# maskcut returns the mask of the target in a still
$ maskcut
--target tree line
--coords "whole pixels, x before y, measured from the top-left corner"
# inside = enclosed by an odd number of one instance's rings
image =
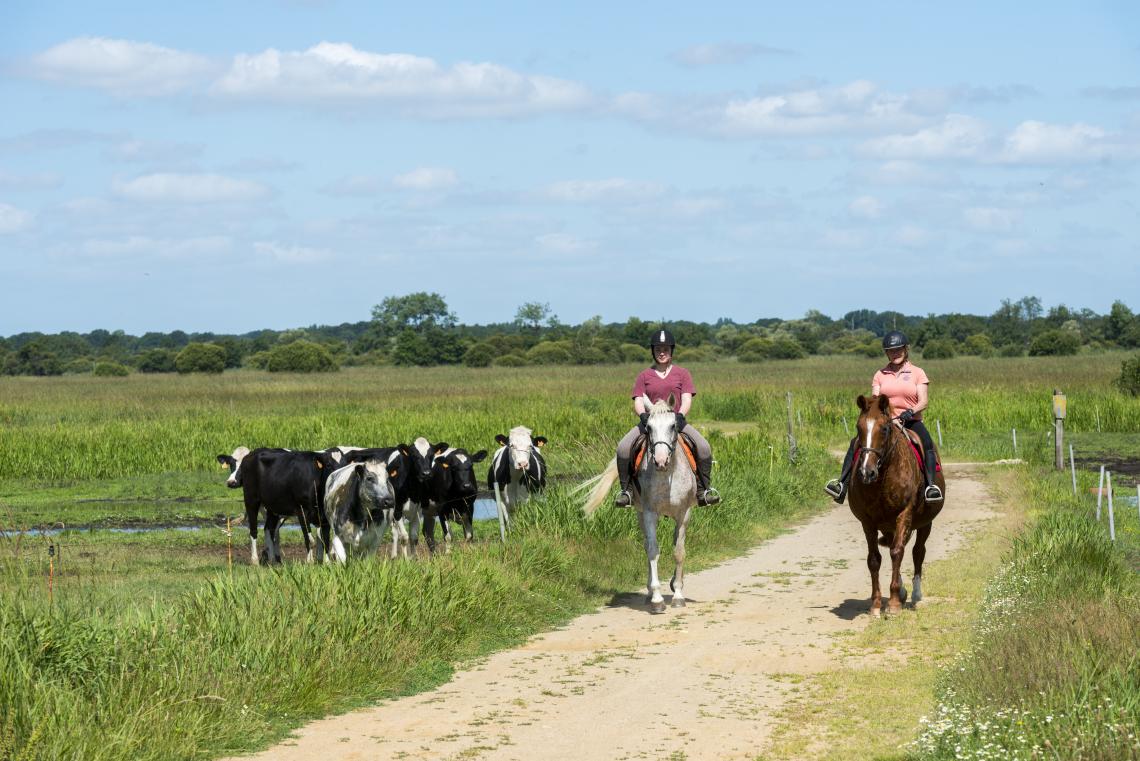
[[[1118,300],[1106,314],[1059,305],[1045,309],[1037,296],[1005,301],[991,315],[950,314],[919,316],[856,309],[835,320],[814,309],[798,319],[761,318],[746,324],[723,318],[713,323],[630,319],[619,323],[605,323],[597,316],[576,325],[562,323],[546,303],[528,302],[519,307],[513,322],[476,325],[461,324],[439,294],[422,292],[386,298],[372,309],[371,320],[329,326],[255,331],[239,335],[175,331],[134,336],[117,329],[49,334],[30,332],[0,338],[0,373],[11,375],[29,375],[221,372],[226,369],[245,367],[276,372],[324,372],[355,365],[435,366],[464,364],[470,367],[647,362],[646,337],[664,323],[678,340],[677,359],[683,362],[729,359],[750,362],[835,354],[880,356],[880,336],[892,329],[905,331],[913,349],[924,358],[1066,355],[1087,351],[1140,347],[1140,317]]]

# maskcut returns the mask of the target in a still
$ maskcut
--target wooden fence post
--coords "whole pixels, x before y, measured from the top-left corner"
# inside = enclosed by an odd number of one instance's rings
[[[789,460],[794,463],[797,455],[797,445],[794,431],[793,418],[793,396],[791,391],[786,392],[787,416],[787,433],[789,449]]]

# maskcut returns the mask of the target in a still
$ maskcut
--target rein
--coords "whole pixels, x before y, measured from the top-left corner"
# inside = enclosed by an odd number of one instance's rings
[[[897,438],[895,435],[895,430],[899,425],[895,419],[891,419],[887,429],[886,440],[881,448],[870,447],[861,447],[861,450],[867,452],[874,454],[878,459],[880,471],[885,471],[891,455],[897,447]]]

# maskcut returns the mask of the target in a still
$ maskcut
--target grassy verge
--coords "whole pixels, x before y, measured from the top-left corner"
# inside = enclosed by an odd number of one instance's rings
[[[192,563],[182,581],[169,581],[169,596],[145,592],[145,562],[160,561],[151,538],[139,538],[129,567],[99,583],[75,583],[49,607],[41,594],[28,593],[42,584],[41,570],[8,561],[0,608],[0,757],[114,759],[206,758],[264,746],[309,719],[375,699],[421,690],[445,680],[456,663],[511,644],[594,608],[638,583],[644,563],[633,512],[604,510],[591,522],[581,516],[578,499],[557,487],[519,513],[510,543],[484,542],[419,564],[368,560],[337,568],[288,564],[274,571],[235,564],[232,574],[215,571],[202,581]],[[694,570],[739,552],[823,503],[814,495],[829,461],[821,450],[805,449],[797,467],[755,468],[758,456],[767,457],[769,441],[755,433],[714,442],[722,459],[717,478],[730,506],[697,513],[688,540]],[[0,558],[11,556],[10,547],[0,549]]]

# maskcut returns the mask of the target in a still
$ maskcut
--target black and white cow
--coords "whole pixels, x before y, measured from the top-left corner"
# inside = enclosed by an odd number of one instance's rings
[[[333,471],[328,478],[325,488],[324,505],[327,520],[332,529],[332,543],[330,554],[342,563],[346,562],[349,551],[364,556],[375,552],[383,537],[385,524],[391,522],[396,503],[387,462],[382,458],[372,458],[348,464]]]
[[[498,485],[497,495],[501,496],[508,515],[531,495],[544,489],[546,482],[546,464],[540,450],[548,441],[544,436],[532,436],[531,429],[521,426],[510,429],[508,436],[500,434],[494,438],[501,446],[492,457],[487,479],[488,489],[495,491]]]
[[[261,448],[243,453],[241,446],[231,455],[218,455],[217,460],[232,469],[226,485],[232,488],[242,488],[251,542],[251,563],[260,564],[257,549],[257,519],[260,508],[265,507],[266,557],[269,562],[279,562],[281,558],[278,528],[282,520],[289,517],[297,517],[305,542],[307,560],[313,561],[313,550],[309,529],[310,525],[317,525],[321,531],[316,551],[319,561],[329,544],[329,526],[324,509],[324,490],[327,478],[337,463],[328,452],[295,452],[283,449]]]
[[[409,485],[412,481],[412,458],[410,448],[406,445],[399,445],[395,447],[381,448],[362,448],[346,453],[344,461],[345,465],[357,463],[373,463],[383,468],[387,476],[393,495],[393,504],[390,509],[383,512],[377,529],[381,540],[390,525],[392,530],[392,541],[390,556],[394,558],[402,553],[404,557],[408,556],[409,537],[404,517],[409,501]],[[419,525],[417,513],[416,527],[418,532]]]
[[[487,455],[486,449],[471,454],[460,448],[448,448],[436,456],[433,466],[431,480],[424,509],[424,519],[425,535],[430,551],[435,552],[434,521],[437,517],[443,530],[446,552],[450,552],[452,538],[448,519],[461,521],[466,541],[473,541],[473,521],[474,505],[478,492],[477,480],[474,474],[474,465],[484,460]]]
[[[415,554],[417,549],[423,513],[430,498],[435,460],[438,455],[450,448],[446,441],[433,444],[423,437],[418,437],[408,449],[411,465],[407,488],[407,501],[404,506],[405,524],[408,531],[411,554]]]

